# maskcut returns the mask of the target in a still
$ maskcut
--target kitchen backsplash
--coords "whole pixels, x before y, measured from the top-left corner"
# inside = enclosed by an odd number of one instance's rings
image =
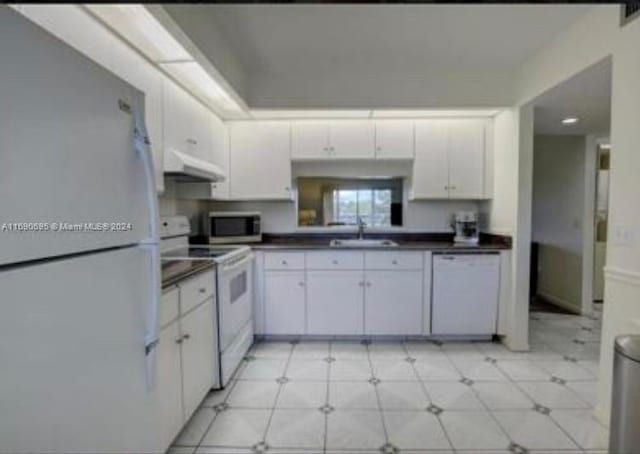
[[[296,208],[295,202],[282,201],[258,202],[189,200],[177,198],[174,182],[169,179],[165,179],[165,191],[159,198],[159,205],[160,215],[165,216],[180,214],[189,217],[193,234],[201,234],[204,216],[210,211],[259,211],[262,215],[262,228],[264,233],[286,233],[298,230]],[[483,220],[484,202],[474,201],[432,200],[407,201],[405,192],[405,204],[403,230],[410,232],[451,232],[451,216],[455,211],[464,210],[470,210],[479,211],[481,228],[485,224]],[[297,174],[303,173],[298,170]]]

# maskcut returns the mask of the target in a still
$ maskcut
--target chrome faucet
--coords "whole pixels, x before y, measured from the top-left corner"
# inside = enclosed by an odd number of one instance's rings
[[[366,223],[364,222],[360,216],[357,217],[358,235],[358,239],[360,239],[360,240],[364,239],[364,232],[366,225]]]

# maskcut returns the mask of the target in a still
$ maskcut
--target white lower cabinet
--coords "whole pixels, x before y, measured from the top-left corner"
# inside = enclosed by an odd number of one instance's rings
[[[423,279],[422,270],[412,271],[371,271],[367,270],[365,277],[365,333],[372,335],[422,335],[423,303],[422,283]]]
[[[179,323],[175,321],[160,331],[157,358],[157,385],[160,404],[161,433],[163,446],[168,447],[177,433],[181,430],[184,420],[184,413],[182,403],[182,377],[180,353],[180,336]]]
[[[284,335],[305,334],[305,271],[267,271],[265,275],[264,283],[265,329],[267,333],[275,335]]]
[[[339,271],[307,271],[307,334],[318,335],[360,335],[364,333],[364,318],[363,271],[355,271],[341,270]]]
[[[216,341],[214,337],[215,303],[215,295],[185,291],[190,285],[207,277],[212,277],[212,273],[203,273],[164,293],[162,300],[162,313],[167,314],[163,321],[172,320],[160,329],[157,358],[157,393],[160,399],[159,406],[163,445],[167,448],[196,410],[214,383]],[[191,308],[185,311],[185,307]]]
[[[213,309],[213,300],[209,299],[205,302],[184,316],[180,321],[181,330],[183,403],[185,421],[189,419],[211,387],[213,382],[214,362],[214,353],[213,322],[214,318]]]
[[[263,335],[366,336],[427,336],[431,335],[460,336],[492,335],[497,333],[498,290],[500,282],[499,254],[440,254],[432,255],[432,251],[382,250],[370,251],[335,251],[327,249],[310,251],[277,251],[263,252],[256,294],[256,332]]]

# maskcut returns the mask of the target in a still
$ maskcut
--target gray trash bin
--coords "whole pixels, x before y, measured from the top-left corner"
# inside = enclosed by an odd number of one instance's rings
[[[614,367],[613,373],[610,436],[610,454],[638,454],[640,450],[640,336],[625,335],[616,337],[615,344]]]

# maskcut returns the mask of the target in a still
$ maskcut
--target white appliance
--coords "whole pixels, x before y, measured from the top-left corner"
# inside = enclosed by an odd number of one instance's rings
[[[151,157],[144,122],[144,95],[8,7],[0,6],[0,100],[0,240],[0,291],[2,306],[0,325],[0,453],[164,452],[161,438],[155,370],[156,347],[158,332],[157,311],[160,298],[160,268],[158,242],[157,202]]]
[[[214,164],[194,156],[179,151],[174,149],[169,149],[165,151],[164,162],[164,172],[166,176],[172,177],[179,182],[221,182],[225,181],[226,177],[224,170]]]
[[[206,220],[205,227],[205,231],[209,238],[211,244],[239,243],[258,242],[262,241],[261,224],[261,212],[210,212]]]
[[[253,343],[253,255],[249,246],[231,245],[188,245],[188,235],[190,231],[186,218],[179,216],[161,219],[162,228],[167,229],[163,233],[162,261],[189,260],[213,260],[217,263],[216,270],[218,341],[219,358],[217,362],[220,366],[219,377],[222,388],[226,385]]]
[[[499,283],[499,254],[445,254],[433,256],[432,313],[432,321],[431,332],[433,336],[490,336],[496,333]]]
[[[454,243],[471,244],[478,244],[479,240],[478,213],[473,211],[459,211],[454,214],[453,228],[455,229]]]

